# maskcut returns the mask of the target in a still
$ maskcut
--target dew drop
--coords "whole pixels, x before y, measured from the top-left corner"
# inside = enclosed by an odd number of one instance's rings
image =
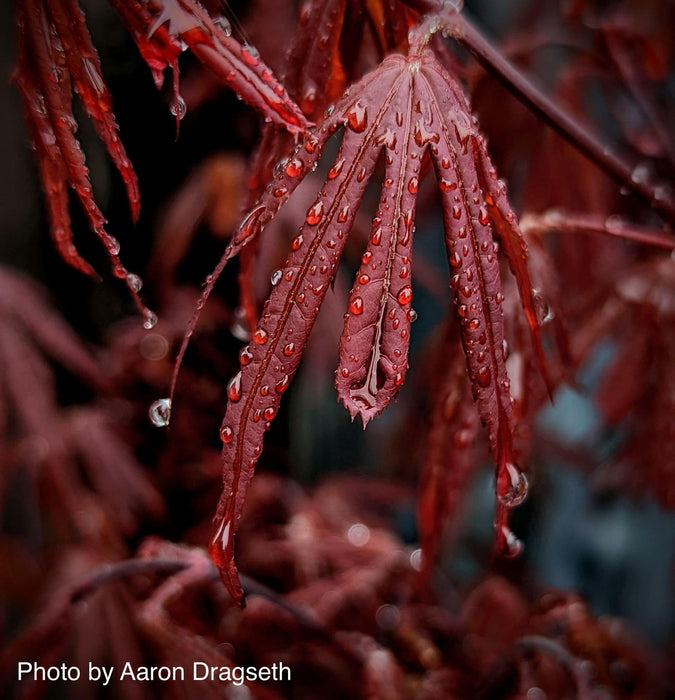
[[[270,421],[273,419],[276,413],[276,409],[275,408],[270,406],[270,407],[265,408],[263,412],[263,416],[265,420]]]
[[[306,216],[306,220],[307,224],[311,225],[315,225],[322,219],[323,215],[323,202],[320,200],[313,205],[307,212]]]
[[[348,126],[354,131],[358,133],[364,131],[367,125],[367,111],[365,106],[358,100],[356,103],[346,114]]]
[[[131,289],[136,292],[140,291],[143,285],[142,280],[139,275],[132,273],[128,273],[126,279],[128,284]]]
[[[255,343],[262,345],[266,343],[268,339],[268,333],[263,329],[258,328],[254,333],[252,337]]]
[[[286,389],[290,383],[290,379],[288,375],[284,375],[275,385],[275,392],[279,394],[283,393]]]
[[[333,165],[326,176],[330,180],[335,179],[341,172],[343,168],[345,162],[345,158],[339,158]]]
[[[484,207],[480,207],[479,212],[478,218],[479,222],[483,225],[488,225],[488,224],[490,220],[487,209]]]
[[[418,314],[415,309],[411,308],[408,313],[408,318],[410,322],[410,323],[414,323],[417,319],[418,318]]]
[[[303,237],[300,233],[293,241],[291,245],[291,250],[295,251],[299,250],[303,243]]]
[[[170,111],[172,115],[177,117],[181,120],[185,117],[187,110],[186,104],[182,96],[178,95],[177,96],[170,106]]]
[[[499,540],[499,548],[502,555],[509,558],[515,558],[523,551],[523,544],[508,527],[504,526],[501,529]]]
[[[107,249],[110,255],[115,256],[119,254],[121,249],[119,241],[115,237],[109,236],[106,242]]]
[[[286,163],[285,168],[286,174],[290,177],[296,177],[302,173],[304,167],[302,161],[296,158],[293,158]]]
[[[408,285],[406,285],[398,292],[397,299],[400,304],[403,305],[409,304],[411,302],[413,294],[412,288]]]
[[[417,177],[412,177],[408,184],[408,189],[411,194],[416,194],[418,191],[419,185],[419,181]]]
[[[232,30],[231,25],[227,18],[222,16],[214,17],[214,23],[224,32],[227,37],[231,36]]]
[[[343,223],[348,220],[347,219],[350,211],[350,207],[349,205],[345,205],[339,212],[337,218],[338,223]]]
[[[350,310],[354,315],[359,315],[363,313],[363,299],[358,296],[352,299],[350,303]]]
[[[157,315],[153,312],[149,310],[146,310],[143,325],[143,327],[147,330],[154,328],[158,321]]]
[[[500,473],[498,477],[497,490],[497,497],[501,503],[510,508],[518,506],[526,499],[528,492],[528,481],[525,475],[517,465],[507,462],[504,469]]]
[[[295,351],[295,344],[292,342],[286,345],[283,350],[283,354],[288,357],[290,357]]]
[[[489,386],[491,381],[492,376],[489,367],[483,366],[477,373],[475,378],[477,382],[481,387],[485,388]]]
[[[272,286],[276,286],[281,280],[283,275],[283,273],[281,269],[276,269],[272,274],[270,279]]]
[[[241,370],[232,377],[228,383],[227,388],[227,395],[228,399],[232,402],[236,402],[240,400],[242,395],[241,386],[242,374]]]
[[[168,398],[161,398],[152,403],[148,411],[149,418],[152,424],[157,427],[165,427],[169,425],[171,410],[171,400]]]
[[[540,325],[543,325],[550,322],[555,318],[555,314],[549,305],[548,301],[542,293],[537,290],[532,290],[532,298],[535,312]]]
[[[234,436],[234,432],[231,426],[227,425],[223,425],[220,430],[220,438],[223,443],[227,444],[231,442]]]
[[[461,209],[458,205],[454,205],[452,209],[452,212],[453,218],[457,219],[461,218]]]
[[[451,256],[449,261],[450,261],[451,266],[455,268],[461,267],[462,263],[462,259],[457,251],[454,251]]]
[[[379,245],[381,241],[382,235],[382,229],[379,227],[372,233],[370,241],[371,240],[372,245]]]
[[[364,285],[368,284],[370,282],[370,278],[369,275],[365,274],[361,274],[358,278],[358,280],[359,284]]]
[[[361,259],[363,264],[368,264],[372,258],[372,251],[367,251],[365,252],[364,252]]]

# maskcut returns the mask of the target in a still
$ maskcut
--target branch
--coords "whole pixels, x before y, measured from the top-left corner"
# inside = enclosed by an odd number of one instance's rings
[[[618,156],[575,118],[549,98],[527,77],[508,60],[476,27],[466,14],[456,10],[455,3],[438,0],[403,0],[405,4],[423,12],[430,13],[429,32],[433,33],[442,30],[444,34],[450,35],[471,52],[478,62],[524,104],[563,138],[596,164],[623,188],[628,188],[647,202],[671,223],[675,223],[675,203],[668,189],[662,186],[655,186],[636,174],[634,166]]]
[[[540,214],[525,214],[520,221],[521,231],[525,234],[533,232],[540,233],[549,230],[565,233],[598,234],[613,236],[636,243],[653,246],[671,251],[675,249],[675,237],[647,227],[638,226],[615,215],[606,218],[585,214],[570,214],[566,212],[555,210],[550,210]]]

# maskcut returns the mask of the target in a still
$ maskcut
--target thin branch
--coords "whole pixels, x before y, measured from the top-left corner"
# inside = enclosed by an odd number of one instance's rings
[[[601,217],[590,215],[576,215],[556,210],[552,210],[539,214],[525,214],[520,221],[520,226],[523,233],[540,232],[551,230],[563,233],[597,234],[613,236],[637,243],[656,247],[671,251],[675,249],[675,237],[663,233],[650,228],[635,225],[617,216]]]
[[[671,192],[667,187],[654,185],[646,180],[629,162],[615,154],[609,146],[603,143],[573,116],[559,106],[547,96],[527,77],[508,60],[477,28],[464,12],[457,12],[455,3],[441,0],[403,0],[404,4],[426,13],[431,21],[436,20],[435,26],[431,24],[430,32],[441,31],[451,36],[467,49],[485,69],[499,80],[505,87],[563,138],[591,160],[623,188],[627,188],[645,200],[671,223],[675,223],[675,203]]]

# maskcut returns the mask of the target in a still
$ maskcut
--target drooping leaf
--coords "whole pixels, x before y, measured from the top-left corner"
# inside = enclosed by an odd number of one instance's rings
[[[23,96],[27,121],[39,167],[49,215],[51,235],[59,251],[67,262],[83,272],[95,276],[94,270],[78,253],[74,245],[68,206],[68,187],[74,190],[84,210],[90,227],[102,242],[111,261],[114,275],[124,280],[139,309],[145,314],[146,323],[154,317],[140,300],[134,277],[130,275],[119,259],[119,243],[105,229],[106,220],[94,199],[91,183],[83,152],[76,137],[77,124],[73,115],[72,90],[76,90],[125,183],[133,218],[137,218],[139,211],[139,196],[136,176],[118,136],[118,129],[113,115],[110,95],[102,76],[98,56],[84,22],[84,16],[75,0],[26,0],[19,5],[19,54],[14,78]]]
[[[172,110],[178,120],[185,115],[186,106],[178,92],[178,56],[183,50],[181,42],[185,43],[195,56],[223,82],[234,90],[247,102],[258,109],[266,118],[282,126],[292,133],[301,133],[307,128],[307,120],[288,95],[285,89],[275,78],[270,68],[263,63],[253,46],[243,45],[231,36],[231,29],[224,19],[217,22],[197,0],[163,0],[152,7],[140,0],[110,0],[132,33],[141,53],[153,72],[155,82],[160,88],[163,82],[162,71],[170,66],[174,77]]]
[[[263,435],[277,411],[279,399],[296,370],[315,317],[334,273],[357,208],[378,159],[384,154],[385,170],[380,203],[345,317],[336,382],[340,398],[354,417],[359,414],[365,424],[385,407],[401,386],[407,366],[412,289],[409,277],[415,199],[423,173],[422,162],[427,152],[433,161],[442,197],[446,240],[465,355],[474,396],[481,419],[487,425],[490,445],[497,465],[497,539],[500,550],[513,556],[521,546],[508,528],[508,510],[524,499],[528,484],[514,459],[512,403],[505,364],[501,282],[488,205],[504,196],[490,180],[484,182],[478,174],[484,147],[462,90],[421,39],[407,56],[393,55],[346,92],[325,121],[315,128],[291,157],[278,163],[275,177],[244,220],[227,251],[233,255],[272,218],[316,160],[329,135],[344,125],[342,142],[322,188],[307,214],[284,268],[272,274],[273,289],[251,343],[241,351],[241,369],[228,384],[228,407],[222,424],[224,489],[216,514],[216,531],[209,549],[235,602],[244,603],[234,563],[234,538],[245,495],[262,447]],[[514,220],[508,233],[511,253],[515,241],[520,243],[518,273],[524,279],[526,251]],[[502,201],[499,213],[507,217],[510,211]]]

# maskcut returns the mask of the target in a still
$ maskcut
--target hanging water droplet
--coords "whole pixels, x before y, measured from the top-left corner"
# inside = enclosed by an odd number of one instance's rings
[[[150,310],[146,310],[144,319],[143,326],[147,331],[151,329],[158,323],[158,318],[156,314]]]
[[[171,410],[171,400],[168,398],[161,398],[152,403],[148,412],[149,418],[153,425],[157,427],[165,427],[169,425]]]
[[[178,117],[179,120],[181,120],[185,117],[187,110],[186,104],[181,95],[177,95],[174,101],[170,106],[170,111],[172,115]]]
[[[142,279],[138,275],[133,273],[129,273],[126,278],[129,286],[133,291],[138,292],[140,291],[143,285]]]
[[[244,366],[248,365],[252,360],[253,356],[250,350],[249,346],[245,346],[240,350],[239,355],[239,360],[241,365]]]
[[[523,551],[523,544],[507,526],[502,526],[499,538],[499,548],[502,555],[509,558],[515,558]]]
[[[411,308],[408,313],[408,318],[410,322],[410,323],[414,323],[417,319],[418,318],[418,314],[415,309]]]
[[[555,318],[555,314],[549,305],[548,301],[542,293],[535,289],[532,292],[533,303],[535,312],[540,325],[543,325],[550,322]]]
[[[358,315],[363,314],[363,299],[357,296],[352,299],[350,303],[350,309],[353,314]]]
[[[106,241],[107,249],[110,255],[115,256],[120,253],[120,245],[119,241],[115,238],[111,236],[109,236]]]
[[[527,497],[529,485],[525,475],[516,464],[507,462],[504,469],[500,473],[498,477],[497,490],[497,496],[500,502],[510,508],[520,505]]]

